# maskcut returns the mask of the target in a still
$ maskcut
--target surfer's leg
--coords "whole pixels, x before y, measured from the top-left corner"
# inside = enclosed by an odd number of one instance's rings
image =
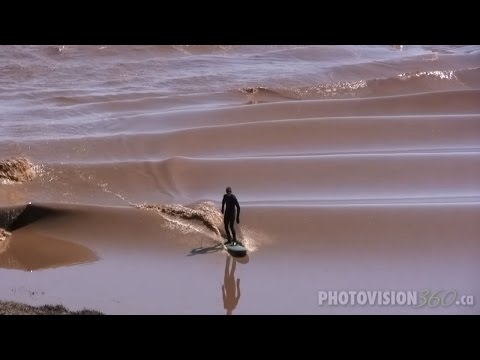
[[[236,233],[234,228],[234,224],[235,218],[236,217],[232,216],[229,221],[229,224],[231,232],[233,237],[233,241],[236,242]]]
[[[231,240],[231,236],[229,230],[229,218],[225,216],[224,219],[224,223],[225,231],[227,238],[230,243]]]

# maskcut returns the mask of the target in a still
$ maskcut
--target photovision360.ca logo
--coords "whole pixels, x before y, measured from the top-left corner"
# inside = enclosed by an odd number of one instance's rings
[[[411,306],[415,308],[431,308],[457,306],[475,306],[475,299],[473,295],[459,295],[456,290],[446,290],[442,289],[434,291],[427,289],[422,290],[400,291],[384,291],[376,290],[358,291],[354,290],[344,291],[331,290],[318,292],[318,299],[319,305],[338,306],[364,305],[369,306]]]

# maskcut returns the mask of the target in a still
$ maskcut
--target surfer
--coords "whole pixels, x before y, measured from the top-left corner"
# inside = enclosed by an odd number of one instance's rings
[[[237,224],[239,224],[240,207],[238,201],[236,197],[232,192],[231,187],[226,187],[226,194],[224,194],[222,202],[222,214],[224,214],[224,221],[225,231],[227,236],[227,240],[225,244],[233,243],[231,245],[235,245],[237,241],[236,238],[236,233],[234,228],[234,224],[235,216]],[[230,234],[229,227],[231,231],[231,236]],[[231,241],[233,236],[233,242]],[[237,212],[235,211],[237,208]]]

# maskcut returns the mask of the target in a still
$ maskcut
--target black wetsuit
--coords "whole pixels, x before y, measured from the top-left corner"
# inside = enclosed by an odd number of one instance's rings
[[[233,237],[233,241],[237,242],[236,241],[236,235],[234,227],[235,216],[237,218],[237,222],[239,221],[240,207],[237,198],[232,193],[228,193],[223,196],[222,207],[222,213],[224,213],[224,222],[225,230],[227,238],[230,242],[231,236],[229,231],[229,227]],[[237,209],[237,215],[235,209]],[[225,212],[224,210],[225,207]]]

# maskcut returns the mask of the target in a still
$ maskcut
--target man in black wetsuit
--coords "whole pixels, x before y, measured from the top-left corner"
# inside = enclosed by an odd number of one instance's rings
[[[222,204],[222,214],[224,214],[224,222],[225,230],[228,240],[224,243],[227,244],[232,243],[232,245],[236,245],[236,233],[234,228],[234,224],[235,216],[236,215],[237,224],[239,224],[240,207],[238,201],[236,197],[232,192],[231,186],[226,188],[226,193],[223,197]],[[232,236],[230,235],[229,228],[231,229]],[[235,214],[235,209],[237,209],[237,214]],[[232,237],[233,235],[233,243],[232,241]]]

